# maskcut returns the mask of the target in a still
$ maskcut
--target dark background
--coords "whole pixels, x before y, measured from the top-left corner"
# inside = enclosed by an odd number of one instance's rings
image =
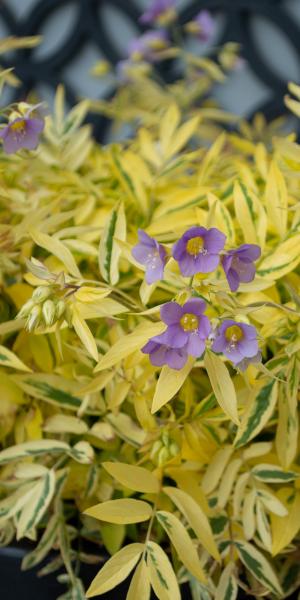
[[[128,40],[144,30],[138,23],[138,18],[148,0],[0,0],[0,34],[26,36],[41,34],[45,37],[39,49],[19,51],[1,60],[5,66],[14,66],[17,74],[24,84],[14,93],[14,97],[6,100],[24,99],[30,90],[35,89],[40,96],[51,104],[51,98],[58,83],[62,81],[66,87],[68,103],[72,106],[81,96],[98,97],[108,97],[113,91],[112,85],[91,77],[90,69],[97,60],[104,58],[115,64],[124,57]],[[283,98],[288,80],[300,81],[300,0],[178,0],[181,24],[190,20],[203,8],[210,9],[216,19],[216,31],[211,44],[199,44],[196,51],[200,53],[212,53],[212,47],[227,41],[238,41],[242,46],[242,55],[246,61],[245,68],[231,76],[228,84],[216,87],[214,94],[224,108],[249,117],[258,110],[264,113],[270,121],[284,112]],[[95,135],[100,141],[105,139],[106,122],[103,117],[94,115],[89,118],[93,123]],[[172,77],[171,67],[164,70],[164,77]]]

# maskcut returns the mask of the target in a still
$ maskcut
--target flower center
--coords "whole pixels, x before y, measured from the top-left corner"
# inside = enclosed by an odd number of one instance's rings
[[[24,119],[20,119],[10,124],[10,129],[14,132],[19,133],[23,133],[25,130],[26,126],[26,122]]]
[[[186,313],[181,317],[180,322],[180,324],[184,331],[188,332],[189,331],[194,331],[198,329],[199,323],[197,316],[192,313]]]
[[[207,252],[204,248],[204,241],[202,237],[201,236],[197,236],[197,237],[192,238],[187,242],[186,246],[186,250],[188,254],[195,257],[199,255],[200,254],[206,254]]]
[[[228,327],[225,334],[226,339],[232,344],[235,345],[236,343],[237,342],[243,338],[243,332],[241,328],[237,325],[233,325],[233,326]]]

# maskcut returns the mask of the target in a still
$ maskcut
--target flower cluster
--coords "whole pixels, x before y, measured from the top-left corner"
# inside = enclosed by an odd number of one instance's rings
[[[175,301],[168,302],[161,307],[160,315],[167,328],[162,334],[152,337],[142,349],[143,352],[149,354],[151,363],[157,367],[165,364],[174,369],[181,369],[185,364],[189,356],[198,357],[203,354],[208,338],[213,339],[212,348],[214,352],[222,353],[243,371],[250,362],[258,362],[261,358],[258,346],[256,329],[251,325],[225,318],[214,331],[208,318],[204,313],[206,306],[205,301],[196,297],[192,297],[182,305]],[[231,291],[237,291],[241,283],[248,283],[255,278],[255,268],[254,261],[260,257],[260,247],[253,244],[244,244],[235,249],[224,251],[226,237],[219,229],[194,226],[186,231],[172,248],[172,256],[177,261],[181,274],[185,277],[193,277],[194,275],[211,273],[221,264]],[[132,250],[132,255],[137,261],[145,266],[147,283],[151,284],[162,279],[168,256],[168,250],[142,230],[138,230],[139,242]]]

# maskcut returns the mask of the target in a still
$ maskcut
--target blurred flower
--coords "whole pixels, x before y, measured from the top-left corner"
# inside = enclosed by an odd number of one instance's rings
[[[150,237],[147,233],[140,229],[138,231],[139,242],[132,250],[132,254],[135,259],[146,267],[146,282],[150,284],[156,281],[163,279],[164,267],[166,260],[166,251],[162,245],[158,243],[155,239]]]
[[[140,76],[144,76],[148,74],[151,68],[149,63],[143,62],[135,62],[129,59],[125,59],[118,62],[116,66],[116,77],[120,83],[126,83]]]
[[[219,263],[220,258],[219,253],[223,248],[225,243],[226,237],[222,232],[215,228],[207,229],[203,227],[193,226],[174,244],[173,251],[173,258],[178,261],[181,272],[184,276],[191,276],[200,273],[207,273],[215,270]]]
[[[257,356],[259,351],[257,337],[257,333],[255,327],[241,322],[236,322],[231,319],[225,319],[217,330],[215,339],[212,345],[212,350],[215,352],[222,353],[236,365],[243,364],[243,359],[253,359],[248,362],[257,362]]]
[[[135,61],[146,60],[153,62],[159,58],[159,51],[163,50],[168,47],[169,43],[167,35],[164,30],[156,31],[151,30],[137,38],[135,38],[129,43],[128,50],[128,54],[131,60]]]
[[[143,353],[149,354],[150,362],[155,366],[159,366],[168,365],[170,368],[178,370],[182,368],[185,364],[188,358],[188,354],[185,348],[174,348],[162,343],[157,342],[152,339],[141,349]]]
[[[256,269],[253,261],[257,260],[261,254],[260,246],[253,244],[243,244],[238,248],[227,252],[222,258],[221,262],[230,287],[231,291],[235,291],[238,289],[240,282],[247,283],[253,280],[255,276]]]
[[[40,135],[44,128],[44,119],[36,117],[31,117],[30,115],[37,106],[29,107],[29,108],[24,115],[20,115],[20,113],[13,113],[10,118],[9,122],[0,132],[0,136],[3,140],[3,149],[8,154],[14,153],[23,148],[34,150],[38,144]]]
[[[215,22],[211,15],[211,13],[207,10],[201,10],[195,18],[186,25],[186,28],[188,32],[197,36],[201,41],[205,42],[209,42],[214,34],[215,26]]]
[[[174,9],[175,5],[175,0],[152,0],[152,1],[148,9],[143,13],[139,19],[139,22],[143,24],[153,24],[166,25],[173,21],[176,17],[176,13]]]
[[[258,351],[256,355],[250,358],[245,358],[240,362],[236,364],[236,367],[241,371],[245,371],[250,364],[255,364],[261,362],[262,358],[262,355],[260,351]]]

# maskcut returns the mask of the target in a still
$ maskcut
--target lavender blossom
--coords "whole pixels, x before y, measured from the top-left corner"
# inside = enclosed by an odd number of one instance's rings
[[[261,251],[259,246],[252,244],[243,244],[238,248],[227,252],[222,258],[221,262],[231,291],[236,291],[238,288],[241,282],[246,283],[250,282],[254,279],[256,270],[253,261],[257,260],[260,257]]]
[[[171,368],[176,370],[180,370],[185,364],[187,360],[188,354],[185,348],[174,348],[164,344],[154,341],[153,337],[142,349],[143,353],[149,354],[150,362],[155,366],[162,366],[166,364]]]
[[[154,239],[149,236],[145,231],[139,229],[138,231],[139,243],[133,247],[132,254],[135,259],[146,267],[146,281],[149,285],[157,281],[163,279],[164,268],[166,260],[166,249]]]
[[[223,248],[225,243],[226,237],[222,232],[215,228],[207,229],[203,227],[193,226],[174,244],[173,251],[173,257],[179,264],[182,275],[187,276],[192,276],[198,273],[207,273],[215,270],[218,265],[220,260],[219,253]]]
[[[40,135],[44,128],[44,120],[40,118],[29,117],[34,107],[23,116],[18,116],[9,122],[0,132],[0,136],[3,140],[3,149],[8,154],[14,153],[23,148],[34,150],[38,144]]]
[[[154,23],[162,24],[166,24],[172,20],[176,14],[174,10],[175,4],[175,0],[152,0],[151,4],[139,19],[139,22],[143,24],[156,24]]]
[[[182,348],[188,354],[196,357],[201,355],[205,349],[205,341],[210,333],[211,327],[209,320],[203,313],[206,307],[205,302],[198,298],[192,298],[182,306],[175,302],[169,302],[161,307],[160,314],[162,321],[166,323],[167,329],[161,334],[150,340],[171,348]]]
[[[231,319],[225,319],[217,330],[215,339],[212,345],[212,350],[218,353],[222,353],[236,365],[242,365],[242,369],[244,359],[253,359],[249,362],[257,362],[258,352],[259,352],[256,328],[241,322],[236,322]]]
[[[159,52],[167,48],[169,44],[167,35],[165,31],[163,30],[158,31],[154,30],[155,31],[148,31],[139,37],[134,39],[129,43],[128,50],[128,54],[131,60],[136,61],[147,60],[145,61],[154,62],[159,59]]]
[[[198,37],[198,39],[204,42],[209,42],[214,34],[215,26],[215,22],[211,15],[209,11],[204,9],[200,11],[196,17],[190,22],[189,22],[187,26],[187,30]]]

